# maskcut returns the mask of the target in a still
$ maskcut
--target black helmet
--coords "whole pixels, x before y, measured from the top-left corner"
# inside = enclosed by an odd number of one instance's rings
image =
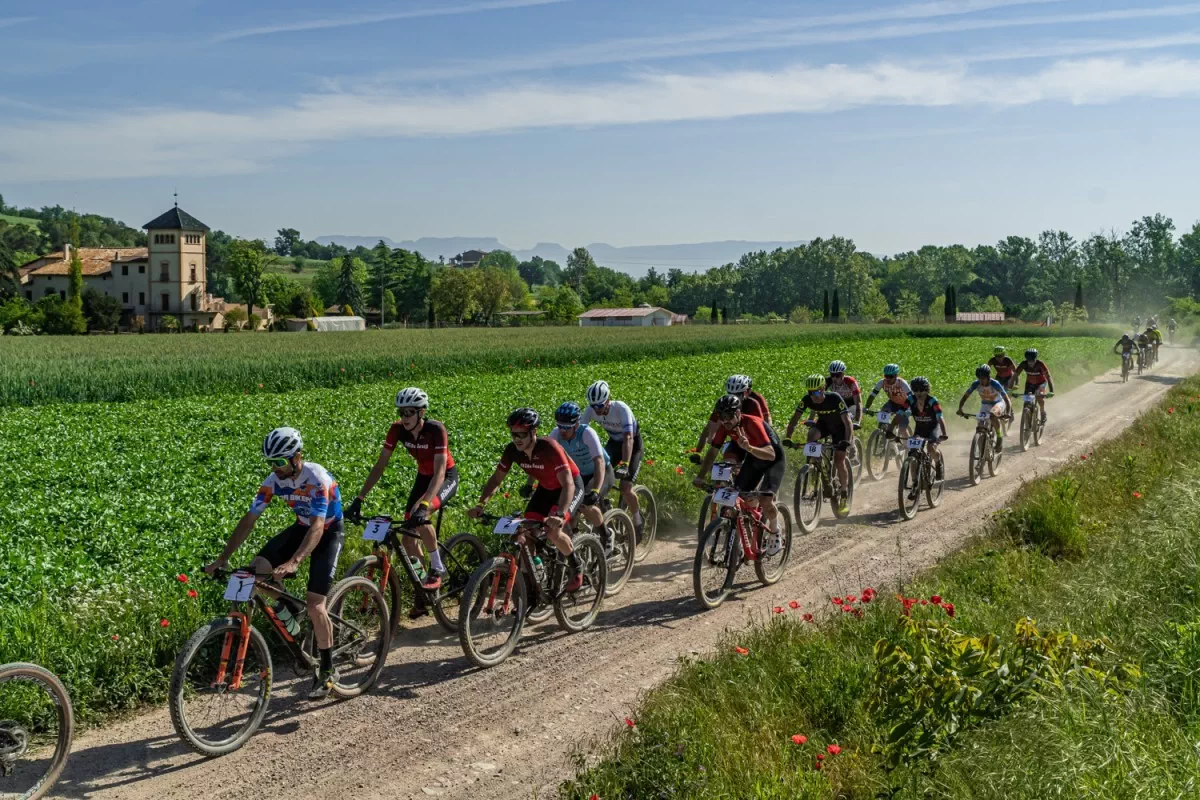
[[[536,428],[541,420],[537,410],[527,407],[517,409],[510,413],[507,419],[507,426],[510,428],[518,427],[527,428]]]
[[[976,368],[975,373],[976,377],[981,380],[990,379],[992,371],[990,366],[986,364],[982,364]]]
[[[733,394],[726,394],[717,401],[715,408],[715,413],[719,415],[728,415],[740,412],[742,401],[740,396]]]
[[[912,379],[910,383],[910,387],[914,393],[917,392],[926,392],[930,391],[930,382],[928,378],[921,376],[917,376]]]

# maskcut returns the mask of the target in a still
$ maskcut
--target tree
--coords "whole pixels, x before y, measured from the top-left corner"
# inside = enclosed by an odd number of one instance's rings
[[[824,290],[823,298],[822,315],[823,321],[828,321],[830,313],[829,295],[828,290]]]
[[[505,250],[494,250],[485,254],[478,265],[480,269],[485,269],[489,267],[493,267],[505,271],[511,270],[518,271],[519,267],[519,263],[515,256],[510,252]]]
[[[322,315],[324,307],[310,287],[300,286],[289,298],[285,307],[289,315],[294,318],[303,319]]]
[[[1083,291],[1082,281],[1077,281],[1074,303],[1074,309],[1080,309],[1084,308]]]
[[[225,314],[225,322],[227,326],[232,326],[235,330],[241,328],[244,323],[248,320],[248,313],[241,306],[235,306],[228,309]]]
[[[583,292],[584,278],[598,267],[587,249],[583,247],[577,247],[568,255],[566,268],[563,272],[562,279],[579,293]]]
[[[383,320],[390,319],[394,321],[397,316],[396,300],[393,292],[389,289],[385,289],[382,298],[381,311],[383,316]]]
[[[475,297],[485,322],[490,324],[494,319],[496,314],[505,309],[510,297],[510,286],[507,274],[502,270],[494,266],[487,266],[477,270]]]
[[[721,312],[721,324],[728,324],[729,320],[729,312],[728,307],[722,307]]]
[[[443,320],[450,319],[459,324],[477,308],[476,297],[476,270],[468,269],[447,268],[440,270],[433,280],[430,296],[436,316]]]
[[[718,323],[718,308],[717,301],[715,298],[711,307],[711,314],[710,323],[714,325]]]
[[[266,245],[260,240],[251,240],[237,239],[230,244],[229,269],[236,289],[246,305],[247,318],[253,313],[253,307],[255,303],[263,304],[267,302],[263,294],[263,285],[267,267],[277,262],[277,257],[268,252]]]
[[[336,304],[366,311],[366,304],[364,300],[364,282],[367,271],[366,265],[361,259],[348,256],[342,256],[332,260],[331,264],[337,272]]]
[[[79,250],[80,230],[77,216],[73,216],[70,226],[70,233],[72,246],[69,276],[69,283],[67,293],[67,301],[82,312],[83,277],[82,272],[82,262]]]
[[[277,235],[274,241],[274,250],[277,255],[284,256],[293,255],[295,247],[301,242],[301,237],[298,230],[290,228],[285,228],[277,230]]]
[[[114,331],[118,326],[123,308],[119,300],[89,287],[84,292],[81,301],[81,307],[88,329],[99,331]]]
[[[944,318],[946,322],[952,322],[956,317],[956,302],[953,285],[947,284],[944,297]]]
[[[928,312],[930,320],[945,319],[946,299],[944,295],[939,295],[931,301]]]
[[[297,256],[292,259],[291,266],[291,272],[298,274],[302,272],[307,261],[302,256]]]
[[[83,316],[81,308],[73,303],[62,300],[55,294],[44,298],[38,303],[37,308],[43,318],[42,328],[45,333],[55,335],[78,335],[86,332],[86,322]]]
[[[831,308],[831,314],[834,321],[836,322],[840,321],[840,312],[839,291],[836,287],[834,290]]]
[[[584,307],[580,298],[576,292],[568,286],[564,285],[556,288],[550,287],[545,288],[546,294],[540,302],[540,307],[547,312],[547,318],[551,321],[562,324],[575,324],[578,315],[584,311]]]
[[[907,289],[903,289],[900,293],[896,303],[895,312],[898,319],[907,322],[916,321],[920,315],[920,300],[918,295],[914,291]]]
[[[556,286],[561,282],[562,268],[555,261],[543,259],[539,256],[533,256],[532,258],[518,265],[519,274],[531,288],[540,285]]]
[[[670,296],[667,288],[663,285],[650,285],[644,292],[642,296],[642,301],[652,306],[659,307],[667,307],[670,302]]]

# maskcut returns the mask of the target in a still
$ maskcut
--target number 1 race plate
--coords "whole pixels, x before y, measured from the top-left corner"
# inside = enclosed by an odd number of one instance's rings
[[[245,602],[249,600],[253,592],[256,577],[251,573],[238,571],[231,575],[224,595],[225,600],[237,602]]]

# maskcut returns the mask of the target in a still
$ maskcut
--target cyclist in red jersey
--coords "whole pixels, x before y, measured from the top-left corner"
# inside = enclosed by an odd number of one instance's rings
[[[752,390],[752,380],[749,376],[738,374],[729,377],[726,382],[726,394],[736,395],[742,400],[741,414],[748,416],[756,416],[771,425],[771,415],[765,398],[759,393]],[[695,448],[699,452],[710,442],[720,429],[721,418],[715,406]],[[693,463],[699,463],[699,455],[692,458]]]
[[[1055,390],[1048,366],[1038,358],[1038,349],[1030,348],[1025,351],[1025,360],[1018,365],[1013,377],[1014,382],[1021,372],[1026,373],[1026,381],[1024,394],[1031,394],[1035,395],[1040,411],[1042,424],[1046,422],[1046,415],[1044,402],[1047,388],[1052,394]]]
[[[827,391],[840,395],[851,413],[853,424],[857,427],[861,424],[862,414],[862,400],[860,387],[855,377],[845,375],[847,369],[846,364],[838,359],[829,364],[828,371],[829,375],[826,381]]]
[[[405,509],[405,518],[422,523],[414,529],[420,536],[425,549],[430,555],[431,566],[422,587],[432,592],[440,588],[447,571],[441,560],[434,526],[428,521],[429,515],[446,504],[457,492],[459,478],[449,446],[447,429],[441,422],[427,418],[428,395],[419,388],[409,387],[397,393],[395,401],[400,417],[391,426],[376,462],[361,490],[348,508],[345,516],[353,520],[359,518],[362,502],[383,475],[398,444],[402,444],[417,462],[417,476],[410,491]],[[402,537],[401,542],[410,559],[421,559],[420,547],[409,537]],[[424,613],[424,606],[419,604],[413,608],[414,617]]]
[[[995,375],[995,379],[1004,386],[1005,390],[1011,392],[1015,382],[1016,363],[1007,355],[1005,346],[994,346],[994,355],[986,364],[992,368]]]
[[[578,467],[556,441],[536,435],[540,417],[536,409],[518,408],[510,414],[507,421],[512,441],[505,449],[493,473],[485,484],[477,504],[466,513],[476,519],[483,513],[484,507],[502,484],[514,462],[530,477],[538,483],[528,502],[524,513],[525,519],[544,520],[547,538],[568,561],[573,577],[564,588],[564,592],[575,592],[583,585],[582,567],[574,551],[571,537],[563,528],[584,499],[583,483]]]

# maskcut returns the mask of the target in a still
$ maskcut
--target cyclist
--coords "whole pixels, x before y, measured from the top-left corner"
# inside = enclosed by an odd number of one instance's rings
[[[991,425],[996,434],[997,447],[1002,446],[1003,430],[1001,420],[1007,416],[1012,403],[1004,384],[992,377],[991,367],[984,363],[975,369],[976,379],[968,388],[961,398],[957,413],[961,415],[966,401],[972,393],[978,393],[980,400],[980,411],[991,414]]]
[[[202,568],[208,574],[227,568],[229,559],[247,539],[259,517],[274,497],[282,499],[296,515],[296,521],[268,541],[258,552],[250,567],[260,579],[272,578],[277,581],[296,573],[305,559],[310,557],[306,603],[319,653],[319,666],[307,698],[314,700],[326,698],[340,677],[332,662],[333,631],[325,603],[343,543],[344,529],[341,497],[338,484],[326,469],[318,464],[304,461],[302,436],[295,428],[281,427],[270,432],[263,442],[262,453],[272,471],[262,483],[250,508],[237,524],[220,557]],[[299,631],[299,623],[281,599],[276,605],[276,612],[293,636]],[[275,592],[264,590],[267,594],[277,597]]]
[[[856,427],[861,424],[862,414],[862,400],[860,387],[856,379],[845,374],[847,369],[846,364],[839,360],[834,360],[829,364],[828,369],[829,376],[826,380],[826,389],[841,396],[851,413],[853,423]]]
[[[768,531],[772,534],[764,547],[764,554],[770,556],[782,551],[783,545],[774,498],[783,480],[786,467],[784,452],[776,433],[763,419],[740,412],[744,401],[737,394],[727,394],[717,402],[716,409],[721,421],[721,427],[713,438],[694,483],[698,487],[704,487],[713,461],[728,437],[732,441],[725,457],[740,462],[740,467],[734,480],[734,487],[740,492],[758,491],[765,493],[760,499]]]
[[[608,383],[602,380],[593,383],[587,390],[588,408],[584,410],[579,423],[585,428],[593,420],[597,421],[609,436],[605,449],[612,463],[616,465],[615,471],[626,507],[634,521],[637,536],[640,541],[644,523],[637,497],[633,489],[642,464],[644,449],[640,428],[629,406],[625,402],[612,400]]]
[[[1115,344],[1113,348],[1113,353],[1121,355],[1123,359],[1127,358],[1132,358],[1133,352],[1137,345],[1134,335],[1126,331],[1122,336]]]
[[[926,440],[927,451],[934,462],[936,480],[944,480],[944,462],[938,443],[947,440],[948,436],[940,404],[937,398],[930,394],[931,386],[929,379],[922,376],[913,377],[911,384],[913,393],[910,397],[908,415],[912,417],[914,422],[914,435]],[[1004,391],[1002,384],[994,380],[990,382]],[[997,424],[994,416],[992,424]],[[920,491],[918,486],[914,491]]]
[[[888,398],[880,410],[894,414],[893,420],[888,429],[888,435],[894,438],[893,430],[898,423],[901,430],[901,438],[907,438],[907,416],[901,412],[906,411],[908,406],[908,397],[912,395],[910,385],[900,375],[900,366],[894,363],[885,365],[882,379],[878,381],[868,396],[864,408],[869,411],[875,398],[881,391],[885,392]]]
[[[752,390],[752,380],[748,375],[737,374],[729,377],[725,384],[725,394],[736,394],[742,399],[742,409],[741,413],[752,416],[756,416],[771,424],[771,415],[765,398],[759,393]],[[720,418],[715,407],[701,435],[696,447],[697,452],[701,451],[717,432],[720,426]],[[699,457],[692,458],[694,463],[699,463]]]
[[[1150,344],[1150,339],[1147,333],[1143,332],[1136,335],[1136,341],[1138,349],[1138,353],[1139,365],[1144,368],[1148,368],[1149,364],[1148,359],[1148,355]]]
[[[1170,318],[1167,324],[1170,342],[1173,344],[1174,336],[1177,329],[1177,323],[1174,318]]]
[[[1020,363],[1013,379],[1023,371],[1026,375],[1026,381],[1024,394],[1035,394],[1040,411],[1042,424],[1046,423],[1045,400],[1046,387],[1052,393],[1054,389],[1053,380],[1046,364],[1038,358],[1038,349],[1030,348],[1025,351],[1025,360]]]
[[[1156,323],[1151,324],[1147,332],[1150,339],[1150,343],[1152,348],[1153,359],[1152,363],[1158,362],[1159,350],[1163,339],[1161,331],[1158,328]]]
[[[390,427],[377,460],[359,493],[347,508],[346,516],[352,520],[359,519],[362,502],[383,475],[398,444],[402,444],[417,463],[417,474],[405,505],[405,519],[418,524],[414,529],[420,535],[421,543],[430,555],[430,569],[421,586],[428,591],[438,591],[446,575],[446,569],[442,561],[433,524],[429,522],[429,516],[456,495],[459,481],[457,470],[448,442],[448,433],[443,423],[427,418],[429,398],[421,388],[409,387],[397,393],[394,402],[400,416]],[[401,537],[402,545],[410,560],[419,564],[421,557],[419,546],[409,537]],[[426,611],[423,598],[419,598],[410,615],[415,618],[423,615]]]
[[[547,438],[558,443],[577,466],[584,484],[581,512],[600,534],[601,542],[607,555],[612,549],[612,536],[604,524],[600,506],[601,498],[608,494],[615,482],[609,456],[595,431],[589,427],[580,427],[581,409],[577,403],[569,401],[560,405],[555,413],[556,428],[549,433]]]
[[[1005,346],[994,346],[993,356],[987,363],[993,370],[998,381],[1006,388],[1010,392],[1015,382],[1015,375],[1016,363],[1007,355]]]
[[[790,441],[796,426],[805,412],[809,412],[809,418],[816,423],[809,428],[807,441],[811,443],[827,436],[834,442],[834,460],[842,495],[841,500],[846,497],[850,483],[846,457],[853,435],[853,427],[849,410],[841,396],[826,390],[826,378],[814,373],[806,378],[806,393],[792,417],[786,430],[785,439]]]
[[[477,518],[483,513],[484,507],[500,486],[514,463],[538,483],[528,500],[523,516],[532,520],[544,520],[547,537],[561,555],[567,558],[573,577],[562,590],[573,593],[583,585],[582,567],[573,549],[571,537],[564,529],[583,499],[583,484],[578,468],[557,442],[537,435],[540,416],[536,410],[526,407],[516,409],[506,418],[512,441],[504,450],[498,463],[482,490],[478,503],[467,512],[470,517]]]
[[[1134,317],[1133,326],[1134,330],[1139,330],[1141,327],[1141,323],[1142,319],[1141,319],[1140,315]]]

